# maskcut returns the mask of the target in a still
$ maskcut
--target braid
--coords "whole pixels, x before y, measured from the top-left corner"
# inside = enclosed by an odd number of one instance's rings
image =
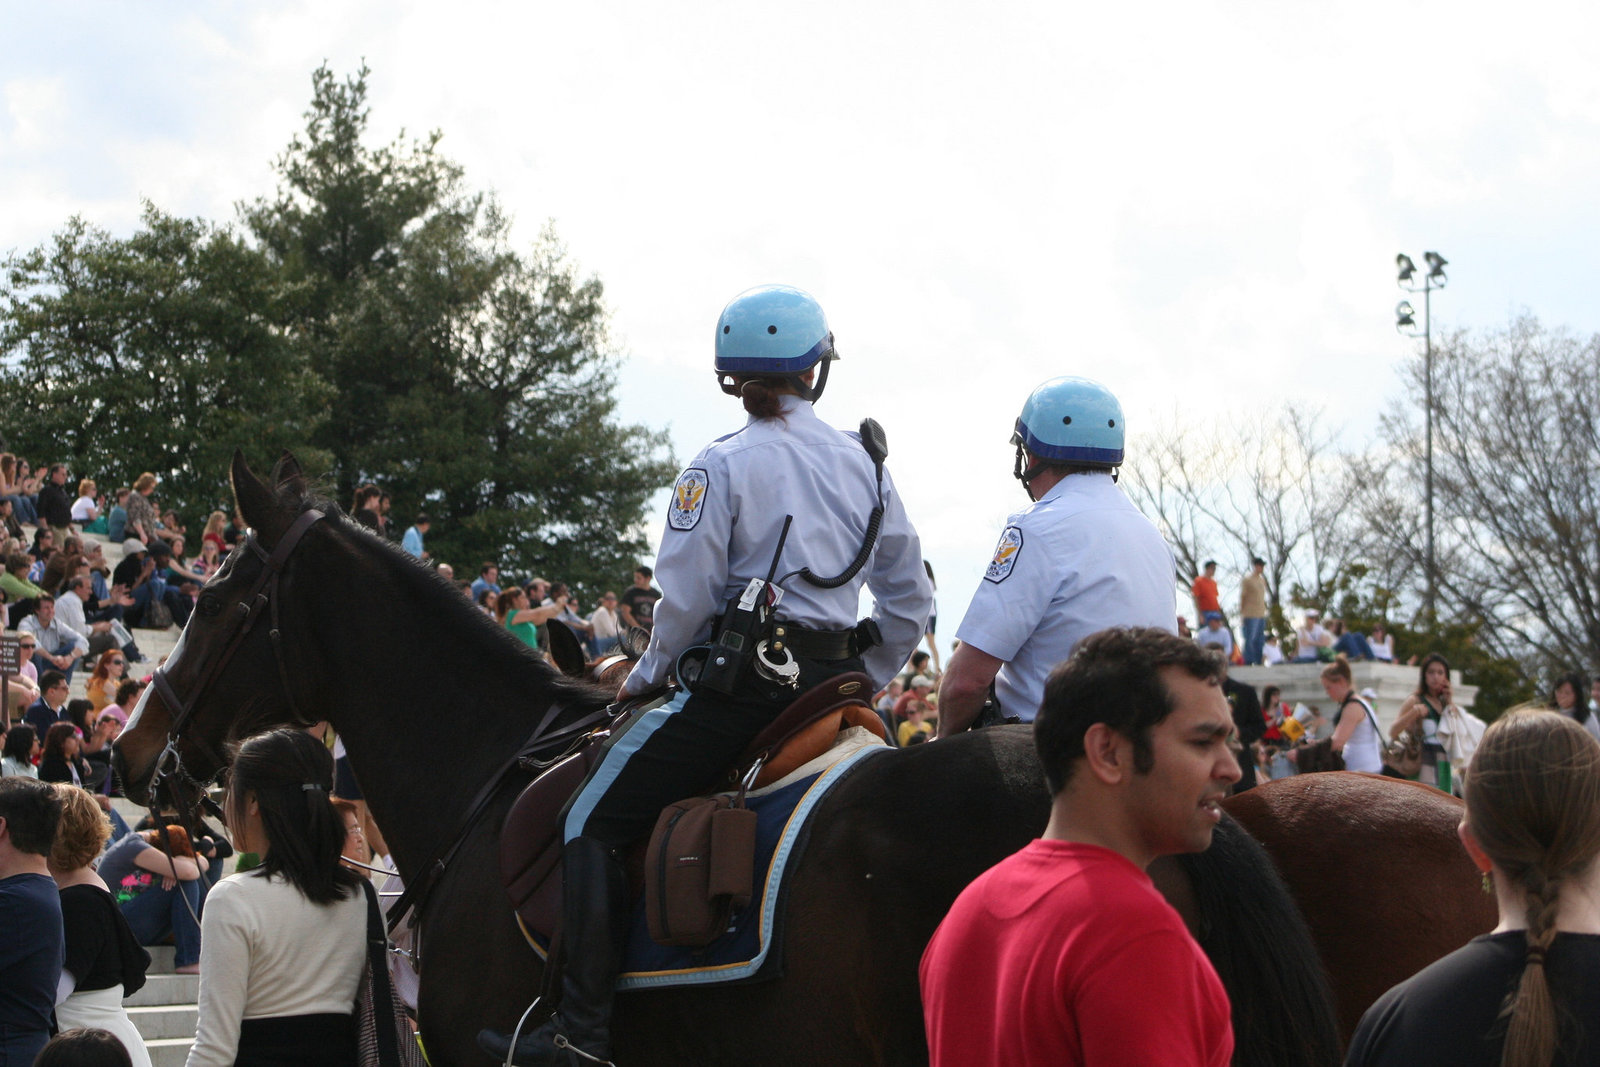
[[[1548,981],[1546,958],[1555,937],[1561,878],[1547,878],[1541,869],[1533,867],[1522,877],[1526,888],[1527,954],[1522,975],[1515,991],[1509,995],[1502,1016],[1509,1015],[1509,1024],[1502,1056],[1502,1067],[1548,1067],[1559,1042],[1556,1009]]]

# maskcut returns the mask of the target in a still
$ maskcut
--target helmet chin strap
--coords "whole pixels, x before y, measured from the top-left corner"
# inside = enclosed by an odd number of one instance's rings
[[[1043,471],[1045,464],[1036,460],[1032,464],[1025,467],[1026,451],[1022,443],[1018,442],[1016,448],[1013,475],[1021,482],[1031,501],[1038,501],[1031,488],[1031,482]]]
[[[815,378],[815,385],[808,385],[804,379],[804,372],[797,375],[784,376],[779,379],[792,386],[797,396],[813,404],[819,399],[823,392],[828,379],[830,360],[822,360]],[[777,377],[760,375],[738,376],[720,370],[716,376],[721,391],[730,396],[740,396],[743,381],[756,377]]]
[[[819,399],[825,388],[828,378],[831,359],[825,358],[820,361],[820,365],[815,378],[815,386],[807,385],[803,379],[803,375],[797,375],[789,379],[794,385],[797,393],[802,399],[814,403]]]

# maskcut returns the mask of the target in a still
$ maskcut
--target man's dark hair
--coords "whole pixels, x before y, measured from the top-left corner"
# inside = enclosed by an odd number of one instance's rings
[[[1251,562],[1252,566],[1266,566],[1266,561],[1259,557],[1252,557]]]
[[[131,1056],[121,1040],[107,1030],[96,1028],[74,1028],[62,1032],[48,1042],[34,1060],[33,1067],[132,1067]]]
[[[4,819],[14,847],[20,852],[44,856],[49,856],[61,816],[62,804],[52,786],[37,779],[18,776],[0,777],[0,817]]]
[[[36,603],[41,604],[48,602],[49,603],[54,604],[56,598],[51,594],[43,591],[36,599]]]
[[[480,576],[485,575],[492,569],[498,570],[498,564],[493,561],[486,561],[480,565]]]
[[[1216,560],[1208,560],[1204,562],[1202,569],[1208,569],[1217,566]]]
[[[653,569],[647,565],[641,564],[635,568],[635,572],[642,575],[648,580],[653,578]]]
[[[1172,666],[1197,679],[1222,680],[1221,656],[1160,628],[1112,628],[1089,636],[1076,647],[1069,659],[1055,668],[1046,682],[1043,700],[1034,723],[1034,740],[1052,795],[1060,792],[1071,778],[1075,761],[1085,756],[1085,735],[1092,725],[1100,722],[1133,741],[1134,771],[1146,774],[1154,764],[1149,732],[1173,711],[1173,699],[1157,672]]]
[[[60,671],[51,670],[46,672],[38,678],[41,693],[62,685],[67,685],[66,676]]]
[[[431,524],[431,520],[428,514],[423,512],[418,512],[414,520],[414,525],[419,526],[429,524]]]
[[[128,712],[133,711],[125,704],[128,700],[137,694],[142,687],[143,683],[137,679],[129,678],[121,682],[116,690],[115,701],[119,707]]]

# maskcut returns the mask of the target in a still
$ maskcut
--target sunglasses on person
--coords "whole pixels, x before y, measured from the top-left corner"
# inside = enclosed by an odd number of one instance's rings
[[[24,651],[35,649],[38,646],[35,644],[20,644],[19,648]]]
[[[109,661],[110,665],[115,665],[119,666],[126,665],[126,661],[123,659],[114,659]]]

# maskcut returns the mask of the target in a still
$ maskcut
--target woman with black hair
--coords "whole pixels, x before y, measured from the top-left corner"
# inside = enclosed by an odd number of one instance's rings
[[[260,866],[222,880],[210,892],[203,915],[198,1029],[187,1067],[296,1063],[298,1067],[350,1067],[357,1056],[353,1009],[366,958],[367,904],[358,875],[340,864],[346,829],[330,799],[334,763],[326,747],[304,731],[276,730],[247,740],[232,765],[226,807],[236,847],[260,855]]]
[[[42,781],[67,783],[85,788],[93,776],[87,760],[81,755],[82,743],[78,736],[77,729],[70,721],[61,721],[52,725],[46,735],[43,754],[39,766],[39,777]]]
[[[1391,739],[1398,740],[1402,732],[1421,740],[1421,765],[1417,780],[1448,792],[1453,792],[1453,770],[1438,735],[1438,727],[1447,708],[1454,705],[1449,661],[1439,653],[1431,653],[1420,663],[1418,688],[1401,704],[1390,732]]]
[[[5,736],[3,751],[0,755],[0,775],[38,778],[38,771],[32,760],[41,751],[35,728],[27,724],[18,724],[11,727]]]
[[[1552,692],[1551,706],[1560,714],[1584,726],[1591,734],[1600,740],[1600,718],[1593,713],[1584,697],[1589,692],[1589,679],[1580,671],[1572,671],[1561,676],[1557,679]]]

